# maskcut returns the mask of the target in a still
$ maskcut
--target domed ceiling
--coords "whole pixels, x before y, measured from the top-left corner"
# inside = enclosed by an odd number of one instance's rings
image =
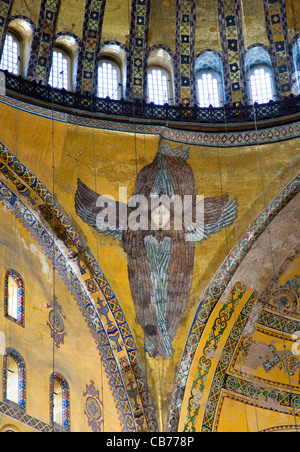
[[[300,3],[292,0],[41,0],[1,0],[0,51],[8,29],[22,38],[27,64],[22,70],[23,89],[16,86],[19,79],[6,73],[6,90],[0,97],[0,204],[20,219],[17,244],[27,243],[25,255],[40,256],[29,244],[29,237],[36,237],[42,253],[53,263],[60,282],[57,289],[68,330],[59,343],[59,354],[75,352],[71,364],[60,359],[61,372],[68,375],[71,393],[80,401],[70,420],[90,431],[296,431],[300,422],[299,359],[299,305],[300,301],[299,228],[299,149],[300,131],[297,89],[293,51],[300,28]],[[121,63],[123,97],[114,104],[130,108],[128,115],[94,111],[91,96],[96,94],[97,64],[102,55]],[[180,108],[180,121],[149,117],[137,109],[147,103],[147,66],[162,66],[169,71],[173,88],[172,106]],[[261,107],[268,119],[257,122],[250,100],[246,66],[260,63],[266,51],[274,72],[275,101]],[[224,104],[220,109],[202,109],[209,117],[205,124],[194,119],[197,106],[196,73],[212,65],[223,70]],[[73,64],[72,108],[47,95],[59,92],[47,87],[55,45],[68,52]],[[175,206],[169,228],[163,228],[162,210],[155,224],[156,195],[183,201],[185,197],[205,210],[202,225],[185,224],[185,229],[176,228]],[[30,425],[22,413],[2,402],[0,411]],[[76,330],[85,343],[71,349]],[[25,328],[24,348],[34,343]],[[148,227],[134,229],[126,226],[139,224],[144,217]],[[216,110],[223,113],[223,120],[211,121]],[[82,405],[93,392],[93,406]],[[38,283],[44,285],[45,276],[41,268]],[[40,357],[44,352],[35,342],[34,349]],[[40,414],[28,413],[37,425]],[[106,381],[99,380],[99,365]],[[231,120],[227,122],[226,107],[230,109]],[[282,109],[274,115],[273,105]],[[145,199],[146,207],[135,203]],[[0,248],[4,267],[5,251]],[[98,417],[92,419],[95,405]]]

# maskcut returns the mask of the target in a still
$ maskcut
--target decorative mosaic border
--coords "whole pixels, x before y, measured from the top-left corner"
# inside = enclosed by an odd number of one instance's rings
[[[5,275],[4,296],[4,311],[5,317],[9,318],[12,321],[25,328],[25,292],[24,283],[20,275],[13,269],[8,269]],[[17,319],[11,317],[8,313],[8,282],[10,276],[15,282],[17,286]]]
[[[282,125],[261,129],[257,131],[253,130],[232,132],[203,132],[183,130],[157,125],[134,124],[100,119],[93,119],[74,115],[57,111],[52,112],[50,109],[29,104],[7,96],[0,96],[0,103],[16,108],[22,111],[49,119],[74,125],[85,127],[90,127],[98,129],[140,134],[147,135],[159,135],[163,138],[185,144],[222,148],[257,145],[258,142],[260,145],[284,141],[300,137],[300,121],[296,121],[288,125]]]
[[[78,73],[78,86],[80,86],[82,93],[94,93],[96,88],[95,79],[97,77],[96,68],[100,44],[105,6],[107,0],[89,0],[86,5],[86,10],[83,28],[83,40],[79,60],[81,61]]]
[[[187,104],[191,105],[194,101],[194,73],[193,69],[195,37],[196,14],[195,5],[195,0],[177,0],[176,23],[176,63],[175,72],[179,74],[179,90],[175,88],[175,92],[179,91],[180,95],[179,99],[176,98],[176,103]]]
[[[132,99],[130,98],[141,100],[144,98],[145,65],[145,58],[147,46],[148,30],[149,26],[150,8],[151,0],[132,0],[131,21],[129,55],[127,73],[127,98]]]
[[[227,300],[227,302],[221,309],[214,323],[209,339],[203,349],[203,354],[200,359],[195,379],[194,379],[188,404],[186,421],[184,429],[185,432],[196,432],[196,423],[200,407],[200,402],[202,398],[206,379],[212,365],[212,361],[209,357],[209,354],[216,351],[218,343],[235,311],[236,307],[242,299],[246,291],[246,287],[239,282],[238,281],[233,288]],[[255,298],[255,293],[252,293],[250,298],[252,302]]]
[[[291,66],[289,59],[288,33],[285,0],[264,0],[264,7],[268,37],[274,66],[277,70],[276,71],[275,83],[277,86],[277,94],[279,98],[290,95],[292,91],[291,78],[290,70]]]
[[[241,9],[240,0],[219,0],[219,6],[218,10],[219,18],[219,23],[222,47],[225,59],[224,64],[224,75],[226,102],[237,106],[241,105],[247,101],[247,94],[245,78],[245,55],[243,33],[241,22]]]
[[[8,25],[9,19],[10,14],[13,2],[13,0],[0,0],[0,58],[2,54],[5,41],[7,25]]]
[[[123,312],[115,295],[100,267],[89,249],[84,254],[85,262],[90,267],[94,277],[85,281],[86,288],[82,286],[81,282],[75,277],[71,267],[63,255],[56,246],[55,263],[60,274],[74,296],[83,314],[86,318],[91,331],[98,344],[100,355],[104,360],[107,372],[110,377],[110,383],[120,414],[125,420],[125,430],[135,431],[136,426],[134,416],[132,412],[124,382],[131,379],[137,387],[138,399],[130,395],[133,406],[137,406],[137,399],[141,404],[142,419],[140,415],[137,429],[141,429],[144,421],[149,431],[158,431],[158,426],[148,390],[143,368],[140,362],[135,342]],[[57,206],[52,195],[46,188],[4,145],[0,143],[0,159],[26,184],[31,188],[54,214],[77,249],[81,247],[81,240],[71,223]],[[38,220],[33,218],[32,214],[19,199],[16,204],[23,206],[20,212],[16,211],[17,215],[28,211],[28,215],[21,217],[27,223],[32,218],[31,233],[44,249],[49,258],[53,260],[53,243],[51,237]],[[105,331],[102,321],[107,317],[101,315],[102,304],[98,306],[100,293],[104,299],[104,303],[113,319],[114,335],[109,330]],[[2,194],[7,197],[6,202],[12,203],[14,209],[16,196],[5,186]],[[118,366],[112,347],[116,346],[115,341],[118,340],[118,351],[126,352],[126,357],[120,357]],[[80,262],[76,262],[78,270],[81,274]]]
[[[35,78],[35,80],[40,80],[47,83],[51,67],[51,58],[55,35],[56,24],[61,0],[42,0],[40,11],[38,26],[36,28],[32,44],[31,53],[28,69],[28,78]]]
[[[98,350],[102,359],[102,363],[109,382],[119,415],[119,420],[125,431],[135,431],[130,405],[127,400],[126,391],[122,384],[122,379],[109,340],[105,331],[99,315],[93,303],[86,290],[76,276],[57,246],[53,244],[53,240],[42,224],[16,195],[0,180],[0,202],[20,219],[25,227],[29,230],[34,239],[36,239],[48,258],[53,262],[53,252],[55,252],[54,261],[55,268],[65,284],[69,289],[75,298],[80,310],[87,321],[93,336],[96,341]],[[126,418],[123,413],[124,408],[127,414]],[[119,385],[115,384],[119,381]]]
[[[238,317],[231,331],[224,347],[214,375],[213,380],[207,400],[203,420],[202,431],[211,432],[213,429],[214,420],[216,415],[218,403],[222,390],[226,383],[226,377],[230,363],[243,333],[246,323],[253,308],[256,297],[254,293],[253,293],[246,303]],[[190,431],[189,428],[196,420],[191,418],[186,425],[186,431]]]
[[[232,250],[220,268],[205,292],[200,302],[191,327],[177,372],[171,403],[169,409],[169,416],[167,424],[167,430],[171,432],[176,432],[178,428],[180,413],[186,385],[197,347],[199,343],[206,324],[213,310],[238,267],[256,240],[266,229],[270,223],[276,216],[300,191],[300,173],[293,181],[284,188],[280,193],[258,217],[242,238]]]
[[[12,348],[8,348],[4,357],[3,364],[3,397],[4,401],[9,405],[25,412],[26,410],[26,369],[24,361],[21,355],[17,351]],[[16,363],[18,367],[18,404],[15,403],[7,399],[7,367],[8,357],[11,357]]]
[[[8,403],[2,402],[0,400],[0,413],[26,425],[37,431],[48,433],[53,432],[53,427],[48,424],[33,417],[22,411],[16,407],[13,406]]]
[[[242,335],[247,321],[253,309],[255,298],[251,297],[243,308],[234,325],[227,340],[218,363],[207,400],[202,422],[202,432],[211,432],[216,430],[220,415],[223,400],[222,399],[225,390],[227,395],[235,400],[239,400],[256,407],[262,406],[257,399],[262,396],[264,400],[270,399],[277,402],[281,407],[291,409],[291,414],[300,409],[300,397],[299,393],[294,393],[288,390],[284,391],[269,387],[264,384],[258,387],[252,381],[229,374],[229,368],[239,350],[241,343]],[[295,415],[300,416],[299,410]]]
[[[61,427],[58,425],[56,425],[53,419],[54,407],[54,380],[56,379],[60,384],[62,388],[62,398],[63,402],[62,407],[62,417],[63,423],[62,430],[65,432],[70,432],[70,391],[68,383],[66,379],[58,372],[54,372],[50,378],[50,415],[51,423],[57,430],[61,430]]]

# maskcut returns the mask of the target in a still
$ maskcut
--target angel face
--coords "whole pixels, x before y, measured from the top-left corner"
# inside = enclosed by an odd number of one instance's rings
[[[137,320],[145,334],[145,349],[153,357],[160,355],[165,359],[173,354],[172,344],[188,301],[193,277],[195,244],[209,239],[210,235],[216,233],[233,222],[237,215],[237,200],[230,202],[228,193],[222,196],[197,200],[193,170],[187,162],[189,155],[188,148],[181,147],[172,150],[168,143],[163,141],[156,159],[141,170],[137,177],[135,193],[128,203],[113,202],[105,197],[100,207],[99,194],[95,193],[79,180],[75,199],[76,213],[83,221],[101,233],[117,238],[123,242],[123,248],[127,256],[129,282]]]
[[[162,204],[162,205],[159,206],[152,212],[151,217],[152,223],[154,227],[153,229],[158,229],[163,230],[167,229],[170,224],[170,209],[166,206]]]

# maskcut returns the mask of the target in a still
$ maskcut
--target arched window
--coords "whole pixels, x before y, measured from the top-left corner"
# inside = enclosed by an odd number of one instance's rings
[[[4,359],[4,369],[3,373],[4,377],[3,382],[3,390],[4,398],[5,402],[15,404],[21,409],[25,411],[26,407],[25,395],[26,393],[26,373],[24,360],[18,352],[10,348],[5,351],[6,353]]]
[[[253,103],[267,103],[271,100],[275,100],[274,79],[270,54],[267,47],[260,45],[254,45],[247,51],[245,61],[245,67],[251,101]]]
[[[167,71],[157,67],[153,67],[148,69],[147,79],[148,85],[148,101],[149,103],[153,102],[154,104],[159,105],[169,104],[170,94],[170,76]]]
[[[110,60],[100,60],[98,67],[98,86],[97,93],[98,97],[103,98],[109,97],[110,99],[117,100],[121,98],[121,90],[122,84],[121,86],[120,70],[118,65],[114,61]]]
[[[0,63],[0,69],[5,70],[16,75],[20,75],[20,43],[18,39],[12,33],[8,33],[5,40],[3,51]]]
[[[10,269],[6,272],[5,279],[5,293],[4,299],[5,317],[9,319],[23,327],[25,322],[24,315],[24,309],[25,305],[24,294],[25,294],[24,287],[24,283],[21,277],[15,270]]]
[[[198,102],[200,107],[207,107],[212,106],[217,108],[221,106],[221,89],[220,91],[221,83],[221,79],[220,75],[215,72],[205,72],[198,72],[196,77],[197,85]]]
[[[212,106],[216,108],[221,107],[224,103],[224,88],[223,63],[221,57],[215,51],[204,51],[196,58],[195,65],[197,96],[198,105],[202,108]]]
[[[49,79],[49,83],[53,88],[64,89],[70,92],[71,88],[71,77],[70,62],[70,58],[65,51],[58,49],[59,48],[54,48],[52,56],[52,64]]]
[[[56,428],[66,431],[70,431],[70,394],[68,382],[67,383],[66,379],[60,374],[56,372],[51,375],[50,382],[50,402],[51,424]]]
[[[295,76],[294,78],[296,83],[294,84],[296,85],[294,91],[293,89],[293,94],[297,94],[300,93],[300,36],[299,36],[294,43],[292,48],[292,52],[295,70]]]
[[[268,103],[269,101],[274,99],[274,93],[273,82],[272,71],[269,67],[265,66],[258,66],[251,69],[249,73],[249,77],[250,91],[252,103],[256,103],[260,104],[264,103]]]

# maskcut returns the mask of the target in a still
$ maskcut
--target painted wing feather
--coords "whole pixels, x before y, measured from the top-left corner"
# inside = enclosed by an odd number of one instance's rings
[[[97,231],[106,235],[110,235],[121,240],[123,231],[125,226],[125,215],[124,218],[119,215],[120,211],[120,206],[123,213],[127,210],[127,205],[123,204],[102,196],[98,194],[87,186],[78,178],[77,190],[75,196],[75,207],[77,215],[87,224],[92,227]],[[105,215],[99,215],[105,208]]]
[[[238,203],[236,198],[231,202],[230,202],[228,193],[220,197],[205,198],[204,201],[204,220],[202,224],[198,225],[191,224],[188,229],[190,241],[200,243],[209,238],[211,234],[219,232],[225,227],[231,225],[237,216],[238,210]]]

